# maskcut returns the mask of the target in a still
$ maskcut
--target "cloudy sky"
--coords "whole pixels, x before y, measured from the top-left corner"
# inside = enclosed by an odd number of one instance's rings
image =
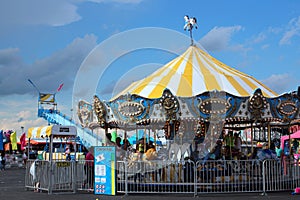
[[[300,63],[300,2],[296,0],[249,0],[245,1],[235,0],[215,0],[207,1],[201,0],[179,1],[155,0],[9,0],[0,0],[0,68],[1,72],[0,87],[0,129],[11,129],[21,133],[21,125],[27,130],[31,126],[47,125],[47,121],[37,117],[38,91],[28,82],[29,78],[37,87],[40,92],[49,93],[55,93],[59,85],[63,83],[63,88],[55,95],[59,110],[68,115],[72,115],[73,104],[72,99],[75,78],[80,68],[93,49],[107,41],[114,41],[114,36],[127,31],[147,27],[164,28],[188,35],[183,29],[184,23],[183,15],[196,16],[199,28],[193,32],[193,37],[213,56],[232,67],[256,78],[275,91],[280,94],[296,90],[299,85]],[[128,84],[132,81],[145,77],[149,73],[174,58],[174,54],[147,50],[125,55],[114,61],[109,69],[103,74],[96,93],[103,99],[109,98],[117,83],[121,85],[127,85],[119,79],[126,74]],[[181,45],[180,41],[174,40],[175,48]],[[161,44],[160,36],[156,38]],[[141,35],[142,40],[148,38]],[[114,50],[119,50],[117,44]],[[132,68],[137,69],[132,74]]]

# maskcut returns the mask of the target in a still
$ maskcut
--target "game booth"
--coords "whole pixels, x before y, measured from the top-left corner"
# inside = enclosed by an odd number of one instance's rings
[[[78,142],[76,137],[77,133],[76,127],[72,126],[50,125],[51,126],[32,127],[28,129],[27,138],[28,152],[29,158],[36,158],[44,160],[49,160],[53,159],[66,160],[66,148],[69,148],[70,154],[72,157],[76,156],[78,160],[78,156],[81,155],[77,153]]]

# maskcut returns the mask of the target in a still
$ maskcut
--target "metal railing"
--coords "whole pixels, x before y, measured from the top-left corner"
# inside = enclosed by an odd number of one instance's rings
[[[167,160],[139,161],[118,161],[116,167],[116,184],[117,192],[126,194],[135,193],[175,193],[190,194],[194,196],[205,193],[241,193],[248,192],[263,193],[275,191],[291,191],[300,185],[300,169],[298,161],[288,159],[283,161],[273,159],[264,161],[254,160],[210,160],[194,162],[190,160],[186,160],[181,162],[175,162]],[[94,184],[94,167],[87,168],[86,161],[82,160],[74,161],[69,161],[55,160],[50,163],[49,161],[29,160],[26,164],[26,168],[25,187],[29,189],[46,191],[50,194],[54,192],[69,192],[92,191]]]

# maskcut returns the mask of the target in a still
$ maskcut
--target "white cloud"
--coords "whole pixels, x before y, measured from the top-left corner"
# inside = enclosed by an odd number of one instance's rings
[[[0,8],[0,25],[7,27],[23,25],[38,25],[59,26],[63,26],[77,21],[82,18],[77,11],[80,3],[88,2],[101,3],[129,4],[138,4],[143,0],[42,0],[6,0],[2,0]]]
[[[294,80],[289,74],[285,73],[286,74],[274,74],[267,78],[268,79],[262,80],[263,83],[273,90],[279,94],[281,94],[285,92],[287,92],[287,90],[294,81]]]
[[[284,45],[289,44],[291,43],[291,39],[296,36],[300,36],[300,15],[298,18],[294,18],[291,20],[290,21],[288,25],[287,29],[283,36],[279,42],[280,45]]]
[[[270,45],[269,44],[265,44],[261,46],[261,50],[262,48],[263,50],[269,48]]]
[[[113,3],[111,2],[118,3],[132,4],[136,4],[141,2],[143,0],[89,0],[87,1],[98,3]]]
[[[227,49],[230,47],[230,43],[232,36],[234,33],[239,31],[243,29],[242,28],[241,26],[232,26],[230,27],[215,27],[210,31],[199,41],[204,48],[209,51],[218,51],[222,50]]]
[[[266,37],[265,33],[261,33],[263,32],[259,33],[257,37],[255,38],[254,38],[253,42],[255,43],[259,43],[265,40],[266,38]]]
[[[7,0],[1,1],[0,14],[0,25],[39,25],[62,26],[77,21],[81,19],[80,15],[77,12],[77,6],[73,4],[71,0],[28,0],[24,1],[16,0]]]
[[[1,110],[0,115],[0,129],[6,130],[11,129],[17,131],[18,136],[19,135],[21,134],[21,126],[25,127],[25,130],[33,126],[42,126],[47,125],[47,121],[41,118],[37,118],[37,112],[36,99],[35,99],[30,95],[12,95],[7,98],[1,98],[0,101]]]

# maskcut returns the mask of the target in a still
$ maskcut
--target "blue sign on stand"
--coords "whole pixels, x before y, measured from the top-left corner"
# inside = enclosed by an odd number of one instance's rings
[[[95,182],[94,193],[97,194],[115,195],[116,193],[116,151],[115,146],[96,146],[94,149],[95,166],[94,171],[95,169]]]

